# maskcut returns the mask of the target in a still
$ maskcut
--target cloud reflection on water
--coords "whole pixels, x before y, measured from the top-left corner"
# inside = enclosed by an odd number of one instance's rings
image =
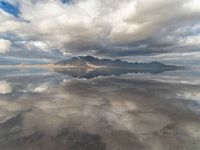
[[[26,150],[24,149],[42,150],[47,149],[51,150],[58,148],[61,150],[67,149],[78,150],[82,148],[82,150],[91,150],[95,149],[104,150],[131,150],[136,149],[169,150],[181,149],[199,150],[200,132],[199,128],[200,123],[199,112],[200,104],[186,96],[182,97],[176,96],[185,90],[189,93],[196,92],[200,89],[200,85],[196,85],[181,83],[176,83],[156,81],[149,78],[144,79],[145,75],[143,75],[139,78],[133,76],[111,77],[100,77],[88,80],[84,79],[68,79],[61,75],[42,77],[37,76],[31,77],[27,76],[5,77],[3,81],[12,86],[12,92],[0,96],[0,145],[3,150]]]

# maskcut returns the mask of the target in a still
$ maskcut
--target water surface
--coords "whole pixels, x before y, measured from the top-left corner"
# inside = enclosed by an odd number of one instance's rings
[[[200,70],[189,69],[187,70],[147,72],[145,71],[126,71],[122,70],[116,71],[97,71],[89,72],[73,70],[48,70],[36,68],[32,69],[22,69],[4,68],[0,70],[0,150],[200,150],[200,143]]]

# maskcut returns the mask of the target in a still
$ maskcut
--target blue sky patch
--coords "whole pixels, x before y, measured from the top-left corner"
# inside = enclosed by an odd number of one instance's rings
[[[11,4],[5,1],[0,1],[0,9],[4,10],[6,12],[15,16],[15,17],[19,17],[18,16],[20,13],[19,7],[18,6],[14,6]]]
[[[73,1],[71,0],[61,0],[63,4],[64,3],[71,3]]]

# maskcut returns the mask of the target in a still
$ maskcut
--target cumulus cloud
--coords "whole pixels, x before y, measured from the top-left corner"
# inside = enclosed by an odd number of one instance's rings
[[[17,25],[16,24],[14,17],[13,17],[5,12],[1,10],[0,11],[0,21],[1,19],[0,24],[0,33],[4,33],[8,31],[12,31],[15,30]]]
[[[115,56],[146,55],[153,54],[166,53],[185,50],[186,51],[197,51],[199,47],[199,36],[200,34],[197,29],[199,27],[200,9],[198,4],[198,0],[154,0],[150,1],[146,0],[135,0],[131,1],[127,0],[118,0],[113,2],[113,0],[74,0],[69,3],[55,0],[44,0],[40,1],[36,0],[31,1],[19,0],[20,12],[18,19],[1,10],[0,16],[0,20],[2,20],[0,31],[4,33],[12,33],[18,41],[26,41],[27,48],[31,46],[46,51],[57,48],[64,54],[88,54],[108,56],[112,57]],[[9,30],[7,24],[12,24],[12,26]],[[12,0],[10,3],[15,4],[16,0]]]
[[[11,84],[6,81],[0,81],[0,94],[8,94],[12,92],[13,90],[11,85],[9,85]]]
[[[0,40],[0,53],[4,53],[9,50],[10,45],[11,47],[11,42],[9,40],[1,39]]]
[[[28,50],[35,50],[48,51],[49,49],[49,47],[47,43],[42,41],[21,41],[16,43],[22,46],[20,47],[24,47]]]
[[[200,45],[200,35],[196,35],[192,36],[188,36],[180,40],[180,44],[184,46],[196,46]]]

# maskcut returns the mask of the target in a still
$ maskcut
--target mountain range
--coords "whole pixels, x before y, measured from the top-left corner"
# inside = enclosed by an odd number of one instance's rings
[[[171,65],[167,65],[159,62],[141,63],[137,62],[131,62],[123,61],[119,59],[111,60],[113,59],[101,59],[91,56],[80,56],[76,57],[73,57],[69,59],[65,60],[62,60],[54,63],[55,65],[68,66],[76,68],[90,68],[94,69],[101,68],[121,68],[138,69],[169,69],[173,70],[178,68],[178,66]]]

